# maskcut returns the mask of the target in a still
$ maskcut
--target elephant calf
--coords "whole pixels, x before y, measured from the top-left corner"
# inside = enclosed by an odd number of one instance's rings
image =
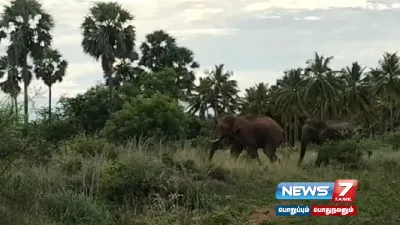
[[[256,159],[261,163],[258,154],[258,148],[262,148],[264,152],[272,163],[277,160],[276,151],[282,140],[283,134],[283,130],[279,124],[276,121],[269,117],[252,115],[246,116],[236,116],[228,115],[219,120],[217,126],[216,138],[210,142],[213,143],[210,151],[209,160],[211,161],[215,152],[218,148],[218,144],[222,139],[227,138],[231,145],[231,155],[236,158],[240,155],[242,151],[246,148],[248,154],[251,158]]]

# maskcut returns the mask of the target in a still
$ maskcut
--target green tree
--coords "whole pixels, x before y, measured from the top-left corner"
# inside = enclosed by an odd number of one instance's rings
[[[285,117],[289,118],[289,126],[290,132],[293,128],[294,132],[294,138],[299,138],[299,133],[298,129],[299,125],[299,116],[307,114],[306,109],[304,98],[305,90],[306,85],[305,84],[306,80],[303,74],[303,70],[300,68],[296,69],[291,69],[284,72],[284,77],[278,82],[279,88],[276,95],[277,97],[275,101],[277,107],[281,109],[285,113]],[[292,119],[295,122],[292,125]],[[294,143],[297,139],[293,139]],[[292,137],[290,134],[290,138]]]
[[[111,114],[109,110],[110,100],[107,96],[108,96],[108,88],[104,85],[96,85],[85,92],[74,97],[68,98],[63,98],[59,101],[63,106],[66,116],[72,121],[76,121],[79,125],[82,130],[87,133],[92,134],[101,130],[104,126],[106,122],[110,117]],[[112,100],[115,102],[111,103],[115,106],[115,110],[121,110],[123,103],[117,94]]]
[[[381,96],[384,101],[388,104],[390,116],[389,121],[390,127],[390,131],[394,131],[393,111],[396,99],[399,97],[400,91],[399,84],[400,86],[400,60],[396,51],[395,53],[391,53],[385,52],[383,58],[379,60],[379,68],[381,72],[380,76],[376,80],[376,81],[373,85],[373,92]]]
[[[65,60],[62,60],[62,56],[60,52],[54,49],[49,48],[44,51],[43,58],[35,59],[35,68],[34,70],[37,78],[43,80],[44,84],[48,87],[49,91],[48,102],[48,118],[51,123],[52,95],[52,86],[57,82],[62,82],[63,78],[66,74],[66,70],[69,63]]]
[[[333,70],[328,66],[334,57],[332,56],[325,58],[324,56],[320,56],[316,51],[315,53],[314,59],[311,59],[306,62],[307,65],[305,71],[309,75],[308,79],[308,83],[306,87],[306,91],[305,96],[307,101],[314,102],[318,102],[319,106],[320,115],[320,119],[324,121],[324,114],[328,107],[335,107],[335,98],[337,97],[341,82],[340,78],[336,77]]]
[[[216,119],[220,114],[229,113],[235,113],[239,106],[238,102],[239,98],[238,96],[239,90],[238,85],[236,80],[232,80],[233,73],[230,71],[224,71],[224,64],[219,64],[221,65],[216,65],[214,70],[210,72],[211,71],[206,71],[208,81],[210,85],[208,89],[209,97],[207,98],[211,100],[210,105],[214,112]]]
[[[146,73],[141,76],[140,82],[141,88],[141,92],[144,97],[150,97],[155,94],[160,94],[167,95],[178,100],[182,96],[181,89],[175,85],[176,72],[173,68],[168,68],[158,72]]]
[[[7,48],[7,53],[10,63],[22,68],[22,78],[24,85],[24,119],[26,125],[29,119],[28,102],[28,87],[32,79],[31,67],[28,63],[28,58],[40,58],[44,49],[51,45],[52,40],[52,36],[50,32],[54,25],[52,16],[44,11],[41,4],[35,0],[14,0],[8,5],[4,6],[3,13],[0,20],[0,37],[3,38],[8,37],[10,42],[9,46]]]
[[[21,87],[19,85],[20,80],[21,82],[21,77],[19,76],[18,69],[17,67],[10,64],[7,56],[4,56],[0,58],[0,79],[3,79],[5,75],[6,79],[2,82],[0,83],[0,87],[3,92],[9,95],[12,99],[16,117],[18,118],[18,103],[17,98],[21,91]]]
[[[134,137],[138,138],[142,137],[147,138],[155,137],[159,138],[163,137],[170,140],[175,140],[185,138],[188,126],[188,119],[187,115],[179,105],[176,100],[167,95],[155,94],[149,98],[145,98],[141,96],[134,98],[129,102],[126,102],[121,110],[113,114],[104,127],[103,134],[112,141],[124,141]]]
[[[365,68],[361,67],[357,62],[353,62],[351,68],[347,67],[342,69],[342,74],[341,78],[343,79],[345,83],[343,93],[343,100],[342,104],[347,111],[347,113],[350,117],[352,122],[357,116],[361,114],[365,116],[369,116],[367,114],[370,110],[370,102],[368,98],[368,92],[369,87],[365,81],[364,72]]]
[[[261,82],[256,84],[255,85],[255,86],[245,89],[245,95],[242,102],[243,106],[243,112],[246,112],[254,114],[266,114],[269,109],[271,106],[268,84]]]
[[[207,78],[201,78],[200,76],[199,81],[199,85],[195,86],[194,91],[191,95],[189,100],[188,111],[190,114],[194,114],[199,113],[199,117],[202,119],[206,119],[206,115],[209,116],[209,111],[210,105],[212,101],[212,97],[209,93],[209,89],[212,84],[211,85],[211,80]]]
[[[111,100],[113,96],[114,70],[114,64],[117,59],[125,59],[136,60],[138,56],[135,50],[135,42],[136,35],[134,26],[129,24],[134,18],[129,11],[125,10],[117,2],[97,2],[90,10],[90,14],[86,16],[84,21],[81,26],[83,33],[83,39],[81,44],[84,52],[97,60],[100,59],[106,82],[109,88],[109,96]]]
[[[195,75],[193,70],[199,67],[199,63],[195,61],[193,52],[187,48],[178,46],[175,39],[163,30],[157,30],[152,33],[146,35],[146,40],[141,44],[140,48],[142,55],[138,65],[144,66],[154,72],[160,71],[166,68],[173,68],[176,72],[176,85],[189,94],[194,87]],[[188,99],[183,96],[182,96],[184,100]]]

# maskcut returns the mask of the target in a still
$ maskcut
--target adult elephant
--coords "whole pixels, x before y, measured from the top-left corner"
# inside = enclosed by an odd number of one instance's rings
[[[301,144],[301,148],[300,155],[298,161],[298,165],[302,164],[306,151],[307,145],[312,142],[318,144],[316,145],[321,145],[328,140],[333,141],[339,141],[351,137],[355,132],[352,126],[348,122],[337,120],[333,120],[323,121],[307,119],[302,127]]]
[[[238,116],[228,115],[219,120],[217,126],[216,136],[214,140],[211,139],[212,145],[209,157],[209,161],[211,161],[215,152],[218,148],[220,141],[227,138],[231,145],[231,154],[235,159],[240,155],[243,149],[247,149],[247,153],[251,158],[256,159],[261,163],[258,154],[258,148],[262,148],[264,152],[272,163],[277,160],[276,151],[282,140],[283,134],[283,130],[277,122],[270,117],[253,115],[243,116]]]

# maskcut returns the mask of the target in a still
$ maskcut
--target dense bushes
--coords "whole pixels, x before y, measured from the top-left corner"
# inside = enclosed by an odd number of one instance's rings
[[[179,106],[176,100],[164,95],[156,94],[149,98],[137,97],[126,103],[125,103],[121,111],[115,112],[107,122],[104,128],[104,135],[111,140],[116,141],[124,141],[131,138],[144,136],[145,138],[154,137],[164,137],[168,139],[181,139],[185,138],[187,129],[188,120],[187,116]]]
[[[267,217],[270,224],[279,224],[284,221],[273,217],[273,206],[278,203],[274,198],[276,185],[282,181],[320,181],[334,180],[339,177],[354,178],[361,180],[356,204],[363,209],[357,219],[361,221],[385,222],[396,221],[394,217],[387,216],[395,209],[376,214],[372,214],[386,204],[384,199],[395,199],[396,193],[394,186],[400,179],[396,172],[400,164],[394,163],[400,156],[379,140],[362,140],[359,148],[375,143],[378,148],[374,153],[374,157],[363,162],[366,166],[356,172],[338,167],[322,167],[317,170],[312,166],[299,169],[296,165],[297,153],[285,159],[285,163],[271,166],[264,155],[260,154],[264,166],[240,158],[236,161],[229,158],[229,153],[220,151],[216,156],[215,162],[218,166],[206,162],[202,153],[195,149],[180,149],[174,152],[168,151],[169,146],[162,146],[149,153],[144,146],[129,145],[125,146],[116,146],[101,138],[80,135],[60,146],[48,163],[35,165],[20,163],[11,166],[6,176],[2,176],[2,191],[0,195],[0,214],[4,222],[11,225],[30,224],[58,224],[159,224],[244,224],[249,221],[250,215],[253,210],[261,207],[272,214]],[[283,218],[298,224],[332,224],[332,220],[321,218]],[[354,142],[349,141],[325,146],[332,151],[346,150],[355,147]],[[338,224],[346,223],[347,218],[336,218]],[[306,158],[305,163],[310,165],[311,153]],[[116,155],[104,154],[115,151]]]

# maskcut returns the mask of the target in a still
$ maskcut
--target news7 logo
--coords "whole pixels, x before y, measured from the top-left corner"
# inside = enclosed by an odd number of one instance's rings
[[[356,194],[358,186],[358,180],[350,179],[346,179],[348,180],[336,180],[332,196],[332,202],[348,202],[350,203],[355,201]]]
[[[351,179],[340,179],[335,182],[283,182],[278,185],[276,193],[276,199],[281,200],[330,200],[333,202],[344,202],[349,203],[354,202],[356,195],[358,184],[358,180]]]

